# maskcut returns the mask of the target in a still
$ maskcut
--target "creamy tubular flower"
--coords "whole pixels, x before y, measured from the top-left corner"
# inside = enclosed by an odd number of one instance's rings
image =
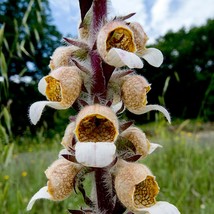
[[[48,180],[47,185],[39,190],[31,199],[27,207],[27,210],[30,210],[34,204],[36,200],[41,199],[49,199],[55,201],[60,201],[65,199],[71,195],[73,188],[73,182],[74,178],[79,171],[82,167],[81,165],[77,164],[76,164],[65,159],[62,158],[57,160],[45,171],[46,176]]]
[[[121,96],[125,106],[129,111],[135,114],[141,114],[154,110],[160,111],[167,118],[168,122],[171,122],[170,116],[167,110],[163,107],[159,105],[147,105],[147,94],[150,90],[151,89],[150,85],[144,77],[139,75],[131,75],[126,78],[121,87]]]
[[[74,64],[71,59],[71,58],[76,50],[80,49],[79,48],[72,45],[68,45],[70,46],[63,46],[56,48],[51,57],[51,58],[49,66],[51,70],[54,70],[60,67],[65,66],[74,66]]]
[[[80,71],[77,67],[73,66],[69,67],[61,67],[53,71],[48,75],[42,78],[39,83],[38,88],[40,92],[41,93],[47,97],[48,101],[39,101],[32,104],[29,111],[29,115],[32,123],[35,124],[38,122],[41,116],[43,110],[46,105],[56,109],[66,109],[70,107],[78,97],[80,95],[82,84],[82,80],[80,75]]]
[[[119,128],[118,121],[116,114],[108,107],[96,104],[94,105],[88,106],[82,109],[77,116],[76,120],[76,124],[74,132],[78,142],[75,146],[75,153],[77,161],[82,164],[87,166],[96,167],[105,167],[113,161],[115,155],[116,147],[114,143],[117,137],[119,132]]]
[[[124,206],[129,210],[133,212],[141,211],[144,208],[153,206],[156,202],[155,196],[156,197],[159,191],[159,187],[154,177],[151,172],[145,165],[137,163],[122,161],[124,160],[119,160],[116,166],[115,175],[115,187],[116,193],[119,199]]]
[[[158,67],[162,64],[163,60],[163,56],[161,52],[154,48],[145,49],[145,44],[148,39],[142,27],[138,23],[128,24],[123,21],[111,21],[102,27],[98,35],[97,42],[97,48],[99,53],[103,59],[107,63],[113,66],[118,67],[127,66],[130,68],[143,68],[143,63],[141,57],[148,61],[152,66]]]
[[[161,145],[153,143],[150,143],[148,139],[146,137],[145,133],[140,129],[136,127],[130,127],[120,134],[120,136],[130,141],[134,146],[136,150],[136,154],[141,155],[141,158],[143,158],[147,156],[147,155],[152,153],[157,147],[161,147]]]
[[[121,87],[122,100],[129,111],[134,113],[135,112],[143,107],[147,104],[147,94],[150,90],[151,89],[150,85],[146,79],[142,76],[138,75],[131,75],[126,78]]]

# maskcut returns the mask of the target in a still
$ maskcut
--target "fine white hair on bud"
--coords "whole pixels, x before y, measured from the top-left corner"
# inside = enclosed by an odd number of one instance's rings
[[[31,199],[29,203],[28,202],[27,210],[30,210],[34,204],[36,200],[41,199],[47,199],[55,201],[59,201],[63,200],[69,196],[73,190],[73,182],[74,178],[78,172],[79,172],[82,167],[81,165],[74,163],[71,162],[63,158],[61,158],[52,163],[52,164],[45,172],[46,176],[48,180],[47,185],[39,190]]]
[[[73,138],[74,140],[74,134],[75,124],[76,123],[72,122],[68,124],[65,130],[64,135],[62,139],[61,144],[68,150],[73,147],[72,142]]]
[[[129,127],[123,132],[119,135],[125,139],[129,140],[134,146],[137,154],[141,155],[141,158],[143,158],[147,156],[147,155],[152,153],[156,148],[160,147],[162,146],[158,144],[150,143],[150,142],[147,138],[144,132],[140,129],[136,127]]]
[[[150,85],[147,80],[143,76],[137,75],[131,75],[127,77],[126,78],[122,85],[121,90],[122,99],[127,109],[131,112],[135,111],[142,108],[142,107],[146,106],[147,102],[147,94],[150,90],[151,89]]]
[[[72,66],[70,67],[61,67],[53,71],[48,75],[42,78],[39,83],[38,85],[39,89],[40,92],[45,95],[48,100],[49,101],[40,101],[33,103],[30,107],[29,111],[29,115],[31,122],[35,125],[39,120],[42,114],[44,108],[47,106],[57,109],[66,109],[70,107],[75,101],[79,96],[82,88],[82,79],[80,73],[81,72],[76,66]]]
[[[150,90],[151,89],[150,85],[144,77],[139,75],[130,75],[130,76],[126,78],[122,85],[121,90],[121,96],[126,108],[131,112],[138,115],[146,113],[153,110],[160,111],[166,118],[169,123],[171,123],[171,118],[169,112],[163,107],[159,105],[147,105],[147,94]]]
[[[72,61],[71,59],[75,51],[79,49],[78,47],[71,45],[67,46],[63,46],[56,48],[51,57],[51,58],[49,66],[52,69],[50,70],[54,70],[60,67],[65,66],[73,66],[75,65]]]
[[[159,192],[159,187],[154,177],[151,172],[145,165],[138,163],[128,162],[121,160],[119,160],[116,165],[115,174],[115,187],[116,193],[119,199],[123,205],[131,211],[134,212],[140,211],[143,208],[149,207],[153,206],[156,202],[156,197]]]

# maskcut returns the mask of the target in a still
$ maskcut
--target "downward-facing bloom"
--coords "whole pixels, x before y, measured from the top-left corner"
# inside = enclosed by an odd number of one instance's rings
[[[116,67],[128,66],[130,68],[143,68],[143,63],[141,58],[144,58],[149,63],[154,66],[158,67],[162,64],[163,60],[163,55],[159,50],[154,48],[150,48],[146,49],[145,45],[148,38],[140,24],[136,23],[131,23],[129,24],[123,21],[114,20],[108,23],[102,27],[98,35],[97,40],[97,48],[100,55],[106,63]]]
[[[157,147],[162,147],[158,144],[150,143],[145,134],[142,130],[136,127],[130,127],[128,128],[119,135],[122,137],[128,140],[134,145],[136,152],[137,155],[141,155],[141,158],[143,158],[147,156],[147,155],[152,153]]]
[[[82,109],[77,116],[75,124],[76,124],[74,132],[78,142],[75,146],[75,153],[77,161],[82,164],[87,166],[98,167],[105,167],[113,161],[116,149],[116,147],[114,143],[118,135],[118,121],[117,117],[113,111],[108,107],[97,104],[93,105],[87,106]]]
[[[45,106],[49,106],[56,109],[66,109],[70,107],[78,97],[80,95],[82,84],[82,79],[80,75],[80,71],[77,67],[73,66],[69,67],[61,67],[55,70],[54,70],[48,75],[42,78],[39,83],[38,88],[41,94],[45,95],[48,100],[49,101],[39,101],[32,104],[29,111],[29,115],[32,123],[35,124],[38,122],[41,116],[43,110]]]
[[[55,201],[60,201],[65,199],[70,196],[73,190],[73,184],[74,178],[78,172],[79,172],[82,167],[81,165],[71,162],[63,158],[61,158],[53,162],[53,163],[45,172],[47,179],[48,179],[47,186],[42,187],[31,199],[27,207],[27,210],[30,210],[34,204],[36,200],[41,199],[47,199]]]
[[[167,110],[163,107],[159,105],[147,105],[147,93],[150,91],[151,87],[147,80],[142,76],[138,75],[131,75],[127,77],[126,78],[121,87],[121,97],[124,104],[127,109],[131,112],[135,114],[142,114],[148,112],[152,110],[157,110],[163,113],[166,118],[170,123],[170,116]]]
[[[124,206],[130,211],[136,213],[140,213],[159,214],[163,213],[164,214],[181,214],[176,207],[168,202],[162,201],[157,202],[156,197],[159,192],[159,187],[153,175],[149,169],[145,165],[138,163],[128,162],[121,160],[119,160],[116,166],[115,173],[115,187],[116,193],[119,199]]]
[[[143,208],[150,207],[156,203],[156,199],[155,199],[159,191],[159,187],[154,177],[149,169],[144,165],[137,163],[128,162],[121,160],[119,160],[116,166],[115,177],[115,187],[116,193],[119,199],[124,206],[129,210],[134,212],[137,211],[141,211]]]

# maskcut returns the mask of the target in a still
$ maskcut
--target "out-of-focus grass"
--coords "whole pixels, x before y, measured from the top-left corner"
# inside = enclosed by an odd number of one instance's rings
[[[156,200],[167,201],[176,205],[183,214],[191,213],[200,214],[209,214],[214,213],[214,206],[213,202],[214,196],[214,185],[213,181],[214,175],[214,158],[213,154],[214,146],[214,126],[211,124],[203,124],[199,122],[185,121],[178,126],[162,126],[159,124],[154,124],[140,127],[147,132],[148,138],[153,142],[161,144],[164,148],[159,149],[142,161],[144,163],[151,169],[155,176],[160,187],[160,192]]]
[[[153,172],[160,187],[160,192],[156,200],[167,201],[176,205],[182,213],[209,214],[214,213],[214,206],[213,202],[214,194],[214,186],[213,182],[214,172],[214,158],[213,154],[214,144],[214,132],[206,130],[210,127],[205,124],[191,123],[185,122],[178,126],[175,125],[171,126],[161,123],[147,124],[140,127],[146,132],[148,139],[152,142],[161,144],[164,148],[159,148],[151,155],[142,160],[142,163],[146,164]],[[2,160],[0,164],[1,173],[0,174],[0,213],[5,214],[21,214],[25,213],[26,206],[32,195],[42,187],[46,185],[46,179],[44,172],[51,163],[57,159],[58,153],[63,147],[59,144],[62,136],[56,135],[51,139],[47,139],[41,132],[34,138],[27,136],[17,138],[14,143],[13,155],[7,159]],[[84,207],[82,196],[72,193],[71,197],[62,202],[56,202],[45,200],[38,200],[30,213],[34,214],[41,213],[50,214],[61,213],[65,213],[68,208],[72,209]],[[203,127],[208,127],[205,131]]]
[[[0,166],[1,171],[0,175],[0,213],[5,214],[17,214],[30,213],[34,214],[49,213],[68,213],[65,211],[69,208],[78,207],[79,209],[79,204],[83,204],[82,198],[74,194],[72,195],[76,197],[71,197],[70,200],[66,200],[62,202],[55,202],[47,200],[41,200],[37,201],[34,207],[30,212],[26,212],[26,207],[31,197],[42,187],[46,185],[47,180],[44,171],[50,166],[52,162],[58,158],[59,151],[64,148],[60,144],[60,140],[61,138],[57,135],[52,138],[54,139],[47,139],[40,133],[34,138],[28,136],[17,138],[15,142],[13,143],[14,147],[13,155],[8,162],[7,166],[5,167],[5,162],[2,162]]]

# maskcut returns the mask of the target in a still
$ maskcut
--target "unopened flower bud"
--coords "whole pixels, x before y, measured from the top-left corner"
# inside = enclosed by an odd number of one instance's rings
[[[141,155],[141,158],[147,157],[146,156],[154,151],[157,147],[162,147],[158,144],[150,143],[145,134],[142,130],[136,127],[130,127],[125,130],[125,131],[120,134],[120,136],[128,140],[134,145],[136,152],[137,155]]]
[[[128,77],[127,77],[122,85],[121,89],[122,95],[122,99],[126,107],[129,111],[134,113],[136,112],[147,104],[147,94],[151,88],[150,89],[150,85],[144,77],[139,75],[132,75]]]
[[[146,207],[150,207],[156,203],[155,197],[156,197],[159,191],[159,187],[154,177],[151,172],[145,165],[138,163],[128,162],[121,160],[119,160],[116,166],[115,177],[115,187],[116,193],[119,199],[124,206],[131,211],[136,212]]]
[[[50,61],[49,68],[50,66],[51,70],[54,70],[62,66],[71,66],[76,65],[72,62],[71,57],[72,57],[74,52],[80,48],[78,48],[72,45],[68,46],[65,46],[59,47],[54,51]]]
[[[64,135],[62,139],[62,140],[61,144],[68,150],[72,147],[72,141],[74,137],[74,135],[75,123],[73,122],[71,122],[66,128]]]
[[[79,29],[79,35],[80,39],[85,40],[87,41],[89,38],[90,29],[90,25],[92,21],[92,8],[90,8],[86,14],[83,21],[81,23]]]

